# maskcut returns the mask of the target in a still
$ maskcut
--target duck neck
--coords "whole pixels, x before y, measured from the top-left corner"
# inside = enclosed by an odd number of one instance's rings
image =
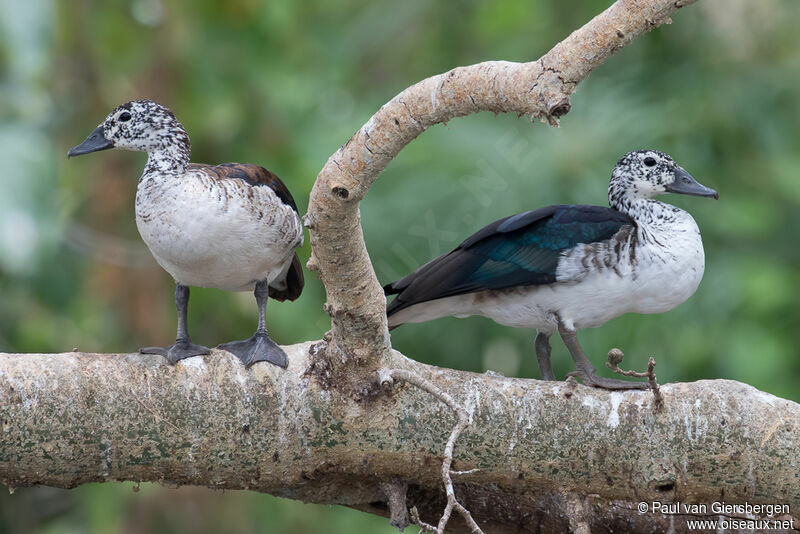
[[[637,195],[623,194],[621,195],[609,195],[609,202],[611,207],[629,216],[640,225],[651,226],[660,226],[674,222],[681,210],[676,207],[654,199]]]
[[[173,173],[180,174],[184,172],[189,164],[191,153],[191,149],[188,135],[182,130],[173,132],[155,149],[148,151],[148,159],[144,171],[144,175],[155,173]]]

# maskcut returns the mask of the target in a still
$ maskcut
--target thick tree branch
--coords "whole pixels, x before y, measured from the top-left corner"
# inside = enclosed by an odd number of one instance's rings
[[[361,365],[378,366],[378,360],[390,347],[385,314],[385,300],[364,244],[358,205],[376,178],[401,149],[432,125],[481,111],[512,112],[546,120],[553,124],[570,109],[569,97],[581,81],[613,54],[640,35],[665,22],[674,11],[697,0],[620,0],[572,34],[537,61],[528,63],[493,61],[455,69],[424,80],[403,91],[385,105],[342,147],[330,158],[319,174],[311,194],[306,223],[309,228],[313,252],[307,267],[319,271],[327,292],[327,310],[332,318],[332,348],[341,350],[340,358],[353,358]]]
[[[436,524],[447,502],[441,475],[443,446],[457,421],[451,408],[419,388],[398,383],[387,393],[361,401],[326,390],[307,373],[314,360],[309,343],[287,347],[290,364],[286,371],[261,363],[247,370],[229,354],[218,351],[168,367],[159,356],[67,353],[56,355],[0,355],[0,481],[12,487],[40,484],[70,488],[90,481],[125,480],[199,485],[229,489],[250,489],[310,502],[340,504],[389,516],[384,482],[408,484],[407,506],[417,506],[424,521]],[[671,517],[636,512],[639,501],[699,503],[716,501],[785,504],[800,510],[800,476],[795,463],[800,444],[800,406],[735,382],[720,380],[662,386],[664,410],[654,412],[650,392],[607,392],[587,387],[468,373],[425,366],[392,351],[387,358],[393,369],[403,369],[424,379],[465,409],[471,421],[455,447],[453,469],[475,471],[455,477],[455,493],[486,532],[567,532],[574,507],[581,503],[582,516],[574,519],[597,530],[638,531],[642,524],[667,525]],[[448,530],[469,531],[460,516],[452,516]],[[680,533],[683,518],[671,518]]]

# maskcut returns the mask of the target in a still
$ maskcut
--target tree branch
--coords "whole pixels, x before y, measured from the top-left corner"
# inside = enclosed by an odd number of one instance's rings
[[[381,108],[347,143],[331,156],[319,174],[312,191],[306,221],[310,234],[313,253],[307,267],[319,271],[327,293],[326,309],[332,318],[332,349],[341,352],[339,359],[352,359],[360,366],[375,369],[390,346],[385,314],[385,298],[376,277],[363,240],[358,205],[376,178],[401,149],[432,125],[481,111],[512,112],[554,123],[571,109],[569,97],[580,82],[618,50],[653,28],[670,21],[669,16],[678,9],[697,0],[619,0],[536,61],[528,63],[492,61],[455,69],[424,80],[404,90]]]
[[[168,367],[159,356],[82,354],[28,355],[0,354],[0,481],[11,487],[41,484],[68,488],[92,481],[127,480],[255,490],[310,502],[344,505],[389,516],[389,510],[382,483],[407,483],[407,506],[417,507],[423,520],[436,524],[448,500],[442,485],[442,449],[456,422],[451,408],[417,387],[395,385],[391,392],[360,401],[328,391],[306,373],[313,364],[312,343],[290,346],[288,370],[260,363],[247,370],[229,354],[219,351]],[[800,446],[800,406],[736,382],[719,380],[661,386],[665,409],[653,412],[650,392],[608,392],[587,387],[445,370],[410,361],[395,351],[386,357],[393,367],[417,375],[465,409],[470,421],[455,447],[453,468],[469,472],[454,481],[455,494],[486,532],[567,531],[577,502],[570,491],[585,497],[580,524],[635,532],[641,523],[667,525],[670,517],[636,512],[639,501],[706,503],[715,501],[784,504],[800,510],[800,480],[795,463]],[[448,530],[469,532],[461,516],[452,516]]]

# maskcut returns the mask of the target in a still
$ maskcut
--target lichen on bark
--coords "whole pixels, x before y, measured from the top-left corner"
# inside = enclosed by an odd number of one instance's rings
[[[57,355],[0,355],[0,404],[3,408],[0,480],[11,487],[40,484],[69,488],[90,481],[125,480],[201,485],[229,489],[249,489],[310,502],[340,504],[389,515],[380,498],[382,482],[398,479],[409,484],[408,505],[418,507],[425,520],[435,523],[444,506],[441,476],[442,450],[456,420],[450,408],[416,387],[399,384],[389,393],[359,400],[324,388],[308,374],[310,343],[286,347],[291,363],[286,371],[262,363],[247,370],[234,358],[221,350],[168,367],[158,356],[66,353]],[[666,408],[655,413],[649,392],[610,392],[579,386],[439,369],[409,360],[393,350],[388,358],[394,367],[414,372],[448,393],[469,412],[470,423],[457,442],[453,470],[477,470],[454,478],[456,495],[486,531],[545,509],[567,513],[566,489],[594,496],[593,520],[636,521],[636,511],[613,503],[673,499],[688,502],[778,502],[800,507],[800,474],[795,466],[800,437],[800,406],[736,382],[720,380],[662,386]],[[459,530],[465,526],[454,515],[450,528]]]

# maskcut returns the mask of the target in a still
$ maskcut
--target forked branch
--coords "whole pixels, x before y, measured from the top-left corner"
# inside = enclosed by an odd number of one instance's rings
[[[424,80],[406,89],[383,106],[347,143],[331,156],[319,174],[312,191],[306,222],[309,229],[313,251],[307,267],[318,271],[326,288],[328,313],[332,316],[332,349],[343,351],[345,359],[355,359],[366,372],[377,370],[379,360],[390,346],[385,314],[385,299],[375,274],[364,243],[358,205],[376,178],[405,146],[431,126],[458,117],[482,111],[511,112],[556,124],[558,119],[570,110],[570,97],[577,85],[614,53],[642,34],[666,22],[674,11],[697,0],[619,0],[565,39],[537,61],[526,63],[491,61],[454,69]]]

